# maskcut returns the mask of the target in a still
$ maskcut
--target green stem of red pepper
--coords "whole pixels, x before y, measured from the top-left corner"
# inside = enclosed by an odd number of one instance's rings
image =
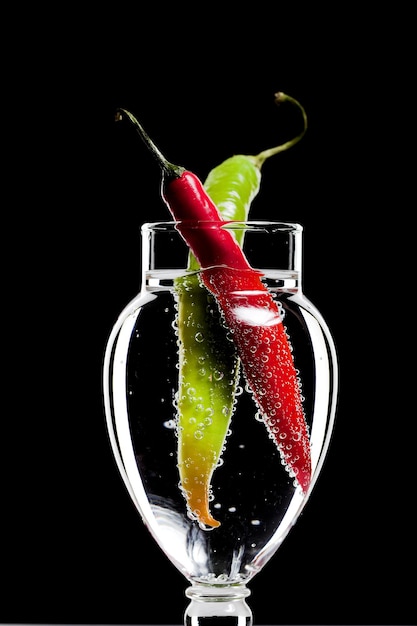
[[[277,306],[261,279],[261,275],[250,267],[241,249],[231,233],[222,227],[221,216],[199,180],[194,174],[169,163],[152,142],[138,122],[129,112],[125,112],[160,164],[163,174],[162,194],[174,218],[180,222],[177,226],[202,269],[201,277],[205,285],[215,297],[228,327],[231,331],[242,363],[245,375],[267,425],[273,435],[287,466],[293,473],[304,491],[308,490],[311,474],[310,450],[308,435],[291,351]],[[293,139],[287,146],[265,151],[256,157],[247,157],[259,169],[266,158],[293,145]],[[206,511],[198,511],[203,522],[213,526],[219,523],[211,517],[206,505]],[[197,228],[187,220],[212,221],[203,228]],[[200,506],[209,497],[206,484],[205,493],[200,495]],[[191,509],[198,509],[199,502],[190,505]],[[219,433],[214,431],[214,438],[218,441]],[[189,441],[191,454],[193,441]],[[231,378],[235,380],[236,368]],[[215,458],[208,461],[213,466]]]

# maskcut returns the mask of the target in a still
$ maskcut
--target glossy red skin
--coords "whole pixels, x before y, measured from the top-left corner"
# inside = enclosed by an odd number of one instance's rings
[[[272,434],[288,468],[292,470],[303,491],[307,492],[311,479],[311,456],[309,439],[296,372],[293,361],[291,349],[277,304],[262,281],[261,274],[251,268],[243,252],[230,231],[223,228],[220,214],[198,178],[191,172],[185,171],[181,176],[170,181],[163,190],[163,196],[175,220],[180,222],[177,227],[198,261],[202,269],[201,277],[205,285],[215,296],[238,349],[245,375],[267,427]],[[212,222],[205,228],[200,228],[203,221]]]
[[[262,282],[260,274],[253,270],[239,270],[227,268],[215,268],[202,271],[202,278],[205,285],[215,296],[237,347],[246,379],[250,386],[265,423],[273,436],[287,466],[292,469],[303,491],[307,492],[311,479],[311,463],[310,444],[295,367],[289,342],[277,304]]]
[[[190,247],[202,268],[221,265],[232,267],[238,269],[249,269],[250,267],[233,235],[222,227],[224,223],[216,206],[207,194],[200,180],[191,172],[185,171],[181,177],[170,181],[163,194],[168,207],[176,220],[183,223],[176,226]],[[201,222],[207,222],[206,226],[202,228]]]

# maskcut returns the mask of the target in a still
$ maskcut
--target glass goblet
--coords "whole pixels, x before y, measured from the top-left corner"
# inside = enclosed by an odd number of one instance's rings
[[[323,464],[334,425],[338,392],[338,366],[334,341],[325,320],[302,290],[303,227],[293,223],[251,221],[222,223],[240,242],[251,267],[259,272],[270,296],[277,305],[293,363],[308,438],[311,479],[306,488],[300,483],[297,464],[299,432],[292,432],[281,413],[285,397],[280,398],[266,416],[261,395],[269,393],[270,377],[278,376],[277,370],[262,363],[277,351],[269,317],[253,306],[260,294],[244,293],[226,294],[244,323],[244,332],[251,338],[252,328],[265,329],[261,345],[256,346],[253,337],[243,355],[237,348],[234,333],[216,299],[201,280],[202,272],[190,269],[189,250],[176,222],[145,223],[142,227],[142,275],[140,292],[122,311],[109,336],[104,358],[103,389],[107,428],[116,463],[128,491],[147,529],[172,564],[182,573],[189,584],[185,593],[190,601],[184,612],[184,626],[206,626],[218,621],[227,626],[251,626],[254,618],[245,598],[251,593],[247,585],[278,549],[306,505]],[[197,223],[192,228],[211,228],[211,224]],[[259,374],[255,388],[253,370]],[[253,348],[254,359],[246,358]]]

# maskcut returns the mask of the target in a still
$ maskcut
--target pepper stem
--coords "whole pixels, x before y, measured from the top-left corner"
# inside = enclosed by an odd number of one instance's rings
[[[125,115],[135,128],[139,136],[153,155],[162,169],[164,174],[171,178],[179,178],[186,169],[171,163],[165,157],[146,132],[143,127],[132,113],[125,109],[119,108],[116,113],[115,120],[120,122],[123,118],[123,114]]]
[[[300,141],[306,132],[308,125],[306,112],[300,103],[290,96],[282,92],[277,92],[275,95],[275,103],[279,105],[283,102],[287,101],[299,108],[302,114],[304,126],[302,131],[294,138],[278,146],[262,151],[257,155],[252,157],[254,163],[260,170],[265,160],[274,155],[287,150]]]

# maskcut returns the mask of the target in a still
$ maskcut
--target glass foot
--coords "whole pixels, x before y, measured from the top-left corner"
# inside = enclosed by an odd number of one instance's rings
[[[184,626],[252,626],[253,621],[252,616],[252,611],[244,599],[250,595],[250,590],[244,585],[236,585],[223,587],[204,585],[193,585],[186,590],[185,594],[191,601],[184,615]]]

